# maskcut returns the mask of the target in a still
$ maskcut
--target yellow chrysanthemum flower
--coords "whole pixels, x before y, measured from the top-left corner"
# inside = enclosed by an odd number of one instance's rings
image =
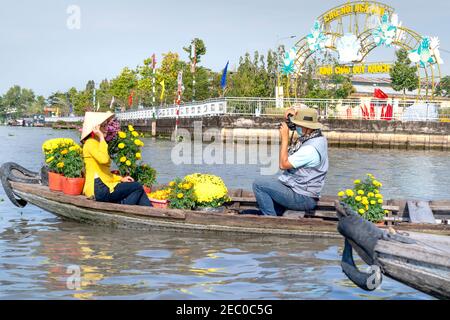
[[[131,133],[132,132],[135,130],[133,126],[132,125],[128,125],[128,129]]]
[[[123,155],[120,159],[120,162],[123,163],[127,161],[127,158],[124,156]]]
[[[53,161],[54,159],[54,157],[52,156],[50,157],[46,160],[46,163],[49,163]]]
[[[141,146],[142,142],[138,139],[135,139],[134,141],[135,145],[140,146]]]
[[[141,159],[141,153],[136,153],[136,155],[135,153],[136,159]]]
[[[57,165],[58,168],[63,168],[64,167],[64,163],[63,162],[59,162]]]
[[[124,163],[128,166],[131,166],[131,162],[132,161],[128,160]]]
[[[126,133],[122,131],[120,131],[118,132],[119,138],[123,139],[126,138]]]
[[[346,195],[349,197],[353,197],[354,195],[354,194],[353,190],[349,189],[346,190]]]
[[[359,190],[356,192],[360,195],[364,195],[364,191],[363,190]]]
[[[341,191],[338,193],[338,197],[344,197],[345,196],[345,192],[343,191]]]
[[[359,209],[358,213],[359,211],[359,214],[363,215],[365,212],[365,210],[363,209]]]
[[[375,205],[376,203],[376,201],[375,200],[371,200],[370,203],[371,205]]]
[[[119,143],[118,146],[119,149],[124,149],[125,148],[125,144],[123,143]]]
[[[138,137],[139,135],[140,134],[136,131],[132,131],[133,138],[134,137]]]
[[[384,198],[383,197],[381,194],[377,194],[376,193],[375,198],[380,199]]]
[[[170,181],[172,182],[169,182],[169,186],[171,187],[175,186],[175,182],[174,181]]]
[[[356,198],[355,196],[355,200],[358,202],[361,202],[362,199],[361,196],[357,196]]]
[[[182,193],[178,193],[177,195],[177,199],[178,198],[180,199],[184,197],[184,194]]]
[[[389,214],[390,211],[388,210],[384,210],[385,215],[386,214]]]
[[[368,197],[372,198],[376,195],[372,192],[369,192],[368,195]]]
[[[355,180],[354,183],[356,185],[360,184],[361,182],[361,180]]]
[[[68,149],[65,149],[61,151],[61,155],[66,155],[68,153]]]
[[[378,203],[381,204],[383,204],[383,199],[378,199]]]

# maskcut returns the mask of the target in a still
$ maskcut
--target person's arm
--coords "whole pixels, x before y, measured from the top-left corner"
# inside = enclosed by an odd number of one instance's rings
[[[289,156],[288,161],[291,165],[295,169],[303,167],[309,168],[310,167],[316,167],[320,165],[320,155],[316,149],[313,146],[307,145],[301,148],[296,152],[293,155]]]
[[[85,147],[86,147],[89,154],[90,155],[100,164],[105,164],[109,163],[110,159],[110,157],[108,153],[108,146],[104,139],[100,141],[99,141],[98,145],[95,141],[89,139],[86,143]]]
[[[288,158],[289,133],[289,129],[286,123],[283,122],[281,125],[280,130],[281,143],[280,147],[279,158],[279,168],[282,170],[286,170],[291,169],[293,168],[291,164],[289,163]]]

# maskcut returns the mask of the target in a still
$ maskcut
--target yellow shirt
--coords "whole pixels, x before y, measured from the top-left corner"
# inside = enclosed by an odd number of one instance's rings
[[[83,194],[89,197],[94,196],[94,181],[97,175],[108,188],[109,186],[110,192],[113,192],[116,185],[121,181],[121,177],[111,173],[110,167],[111,161],[108,151],[108,144],[104,141],[100,142],[92,138],[88,138],[83,147],[83,155],[85,166],[86,176]]]

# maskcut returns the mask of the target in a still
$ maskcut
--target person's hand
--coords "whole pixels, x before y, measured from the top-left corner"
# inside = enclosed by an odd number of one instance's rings
[[[295,116],[297,114],[297,110],[295,108],[291,108],[285,111],[285,119],[287,120],[289,116]]]
[[[128,176],[124,177],[121,179],[121,182],[134,182],[134,179],[132,177]]]
[[[289,137],[289,129],[286,123],[282,122],[280,126],[280,133],[281,141],[288,141]]]
[[[101,140],[104,139],[104,135],[102,131],[100,129],[100,125],[98,125],[94,127],[92,132]]]

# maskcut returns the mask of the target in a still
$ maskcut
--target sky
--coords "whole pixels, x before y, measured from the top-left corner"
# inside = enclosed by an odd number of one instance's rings
[[[187,54],[181,49],[195,37],[204,39],[208,53],[202,59],[202,65],[216,71],[221,71],[229,59],[231,67],[236,65],[243,54],[257,50],[265,54],[268,49],[276,48],[278,43],[291,47],[296,41],[285,37],[296,35],[299,39],[308,34],[316,18],[333,7],[347,2],[343,0],[279,0],[192,0],[188,1],[160,0],[2,0],[0,4],[0,94],[4,93],[15,84],[33,89],[35,93],[46,96],[56,91],[65,91],[72,87],[82,90],[89,79],[98,83],[104,78],[112,79],[125,67],[134,68],[155,52],[160,62],[162,53],[170,51],[179,53],[182,59],[187,60]],[[384,0],[383,2],[395,8],[404,25],[423,35],[438,36],[441,41],[441,55],[445,62],[442,68],[443,75],[450,74],[450,0]],[[80,9],[80,29],[69,29],[66,22],[73,16],[66,11],[73,4]],[[387,48],[377,54],[380,61],[394,61],[394,49]]]

